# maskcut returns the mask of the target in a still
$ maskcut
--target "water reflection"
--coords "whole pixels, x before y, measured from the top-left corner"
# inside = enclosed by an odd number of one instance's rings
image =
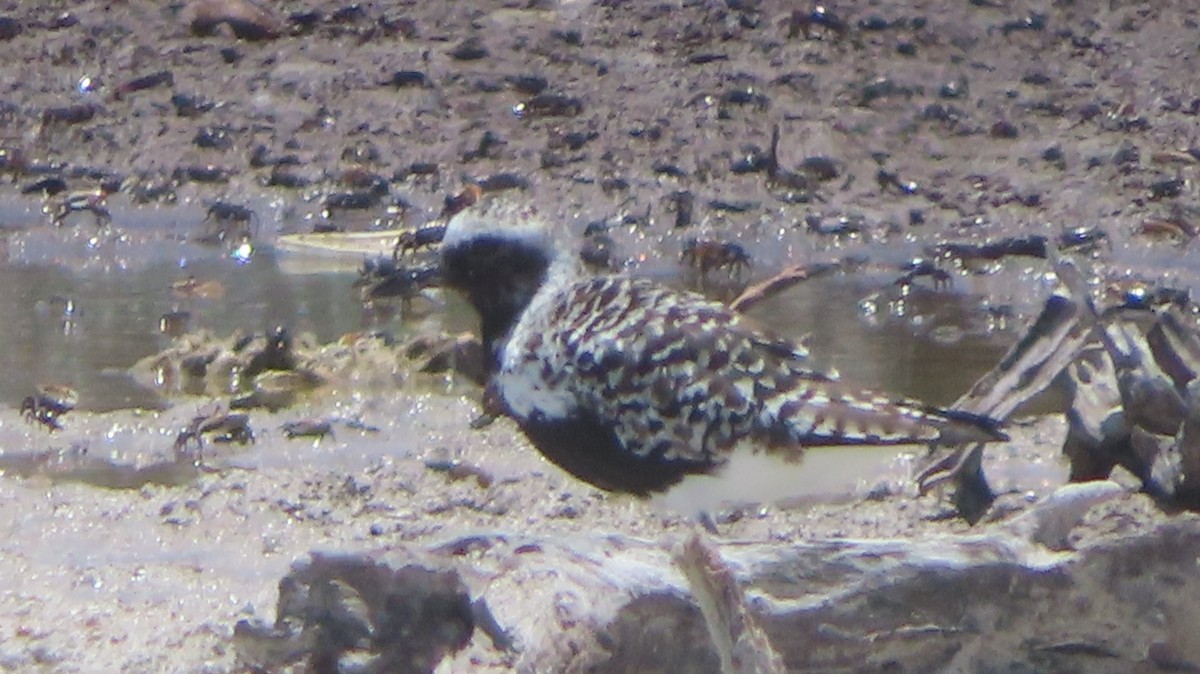
[[[160,318],[171,312],[187,311],[190,329],[209,329],[222,336],[235,330],[262,331],[282,323],[297,332],[310,331],[325,342],[362,325],[363,310],[350,291],[351,274],[290,275],[282,273],[270,251],[260,251],[250,264],[237,264],[216,254],[208,259],[192,259],[183,268],[177,261],[165,260],[133,270],[76,275],[56,265],[0,265],[0,370],[7,375],[0,379],[0,401],[15,406],[41,382],[65,382],[80,390],[80,409],[101,410],[128,407],[154,407],[160,404],[154,394],[137,386],[124,373],[136,360],[161,350],[170,339],[160,332]],[[223,297],[181,297],[172,291],[171,284],[187,276],[218,280],[225,291]]]
[[[898,290],[869,279],[853,279],[842,275],[813,279],[754,308],[750,314],[778,333],[802,336],[820,367],[836,369],[844,380],[865,387],[878,388],[941,405],[952,403],[999,360],[1014,336],[989,330],[986,316],[972,298],[918,290],[904,299],[904,311],[871,317],[873,325],[867,325],[859,308],[865,296],[885,304],[896,298]]]
[[[81,409],[99,411],[118,408],[162,406],[156,395],[137,386],[125,373],[136,360],[159,351],[170,341],[160,328],[165,315],[193,330],[206,329],[223,336],[235,331],[262,331],[285,324],[295,333],[309,331],[325,342],[381,319],[367,317],[351,286],[353,263],[337,267],[311,265],[295,258],[279,259],[269,246],[261,247],[250,262],[241,264],[219,250],[200,248],[170,236],[146,242],[110,243],[122,251],[107,262],[101,249],[83,266],[42,254],[23,240],[20,260],[0,263],[0,381],[0,402],[14,407],[40,383],[66,383],[79,390]],[[808,281],[752,309],[752,317],[779,333],[805,337],[819,366],[836,368],[847,381],[944,404],[954,400],[999,358],[1012,335],[994,335],[980,327],[981,313],[971,298],[919,292],[905,298],[903,315],[876,315],[869,326],[860,312],[860,302],[883,286],[868,279],[833,276]],[[464,303],[450,296],[442,320],[449,331],[473,329],[476,320]],[[182,292],[171,285],[190,276],[221,291]],[[382,325],[400,335],[408,327],[395,317]]]

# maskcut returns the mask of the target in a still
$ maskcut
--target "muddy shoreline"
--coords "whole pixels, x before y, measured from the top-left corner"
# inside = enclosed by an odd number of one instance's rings
[[[216,201],[253,210],[256,246],[268,252],[280,236],[317,230],[362,231],[427,224],[470,182],[494,197],[531,202],[577,237],[601,222],[622,268],[683,282],[678,253],[689,237],[738,242],[749,252],[756,280],[791,265],[854,259],[850,276],[868,285],[856,308],[863,332],[897,320],[917,336],[911,376],[942,377],[919,344],[959,341],[997,350],[1038,310],[1053,285],[1044,259],[1024,254],[938,257],[938,244],[977,246],[1041,236],[1084,264],[1093,288],[1200,290],[1194,265],[1196,122],[1200,97],[1190,72],[1199,10],[1186,3],[1079,5],[1065,3],[839,2],[820,17],[784,2],[385,2],[324,6],[275,1],[246,25],[241,2],[0,3],[0,175],[0,274],[49,268],[118,295],[125,274],[159,265],[183,278],[197,259],[206,277],[235,278],[228,249],[195,244],[214,227],[205,215]],[[473,596],[489,593],[485,569],[516,565],[519,542],[438,557],[445,543],[477,535],[535,541],[631,539],[662,555],[690,535],[693,523],[667,510],[590,490],[543,462],[507,422],[472,432],[479,389],[462,381],[410,371],[406,363],[387,373],[392,386],[348,378],[287,409],[250,412],[256,443],[218,447],[201,472],[173,448],[181,428],[228,397],[168,397],[162,408],[78,411],[54,434],[26,422],[14,401],[0,413],[0,498],[9,514],[0,551],[0,670],[245,672],[230,642],[238,620],[272,620],[279,579],[313,550],[348,553],[388,550],[460,569]],[[872,457],[867,473],[810,502],[748,510],[722,524],[727,541],[820,547],[830,541],[944,541],[949,549],[983,539],[1012,540],[1008,522],[1063,484],[1062,418],[1051,415],[1018,421],[1013,442],[988,455],[986,467],[1002,497],[991,519],[974,528],[945,517],[945,503],[912,492],[912,453]],[[1200,663],[1181,612],[1173,628],[1136,630],[1102,645],[1078,640],[1064,616],[1061,642],[1024,647],[1046,624],[1012,626],[1009,655],[966,643],[940,663],[947,667],[1038,666],[1067,672],[1102,661],[1117,671],[1167,671]],[[1195,517],[1162,513],[1130,489],[1089,512],[1067,542],[1080,551],[1118,548],[1164,526],[1194,532]],[[478,637],[438,671],[534,671],[539,662]],[[63,328],[53,275],[25,278],[5,311]],[[276,274],[242,277],[271,289],[202,300],[186,307],[206,321],[224,306],[292,292],[339,294],[332,281],[291,286]],[[98,231],[89,212],[71,212],[57,229],[51,216],[71,191],[103,189],[113,222]],[[807,300],[764,307],[772,328],[799,335],[820,305]],[[306,418],[357,419],[374,431],[335,422],[332,437],[288,439],[282,424]],[[903,288],[894,284],[915,256],[935,257],[949,282],[922,275]],[[20,374],[29,386],[70,376],[67,358]],[[248,329],[269,329],[312,308],[296,302]],[[524,607],[491,607],[500,624],[516,625]],[[846,334],[855,349],[879,349],[877,340]],[[352,328],[359,317],[347,309],[336,320]],[[829,671],[876,671],[863,662]],[[116,311],[101,325],[127,328]],[[436,301],[425,317],[442,329]],[[147,348],[169,340],[146,333]]]

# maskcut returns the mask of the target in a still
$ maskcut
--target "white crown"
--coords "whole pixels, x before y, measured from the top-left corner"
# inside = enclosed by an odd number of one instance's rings
[[[517,240],[550,252],[554,250],[552,225],[543,219],[537,209],[527,204],[516,204],[503,200],[489,200],[471,206],[452,217],[448,222],[443,244],[448,249],[481,236],[494,236]]]

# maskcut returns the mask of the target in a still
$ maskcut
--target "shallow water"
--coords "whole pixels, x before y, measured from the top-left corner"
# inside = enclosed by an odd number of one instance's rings
[[[82,213],[73,227],[49,228],[31,201],[0,210],[0,345],[0,402],[15,407],[41,383],[66,383],[80,391],[80,408],[94,411],[163,405],[154,393],[137,386],[125,373],[136,360],[161,350],[171,339],[160,330],[160,319],[169,312],[186,312],[188,330],[208,329],[219,335],[287,326],[295,334],[310,332],[323,342],[365,327],[382,327],[400,335],[410,326],[399,318],[381,318],[365,311],[351,285],[356,259],[341,265],[317,265],[273,250],[267,235],[248,260],[237,260],[227,248],[201,246],[191,241],[204,210],[194,205],[121,214],[120,229],[97,231]],[[819,365],[836,368],[846,380],[943,404],[952,401],[995,362],[1011,338],[1010,332],[992,330],[971,297],[917,289],[905,295],[887,280],[835,276],[810,280],[752,310],[753,317],[775,332],[804,337]],[[188,298],[172,291],[172,283],[189,276],[219,283],[219,291]],[[443,321],[450,329],[469,329],[474,320],[465,304],[449,296]]]
[[[0,325],[0,369],[9,374],[0,381],[0,400],[14,406],[41,382],[64,382],[80,391],[80,408],[96,411],[118,408],[156,405],[155,395],[138,387],[124,373],[136,360],[161,350],[171,339],[159,330],[160,317],[169,312],[188,311],[190,329],[208,329],[222,335],[236,331],[264,331],[276,325],[289,326],[294,332],[311,331],[321,340],[330,340],[361,325],[364,313],[350,291],[351,274],[290,275],[282,273],[269,250],[262,250],[249,263],[239,264],[217,256],[188,258],[185,263],[172,259],[161,259],[135,270],[72,273],[61,267],[38,264],[11,264],[0,266],[0,315],[7,317]],[[191,299],[172,296],[171,283],[189,274],[202,279],[219,279],[225,291],[220,299]],[[169,252],[156,245],[163,258]]]

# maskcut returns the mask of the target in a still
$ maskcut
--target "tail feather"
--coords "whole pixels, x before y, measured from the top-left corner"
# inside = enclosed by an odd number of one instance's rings
[[[863,444],[902,444],[933,443],[950,445],[1007,440],[1008,436],[1001,430],[1001,423],[995,419],[969,412],[939,408],[908,400],[900,400],[875,392],[855,390],[837,382],[809,382],[803,391],[789,393],[785,403],[768,404],[767,410],[775,413],[767,421],[772,430],[771,435],[785,441],[789,440],[803,446]]]
[[[1011,438],[1002,430],[1002,422],[987,416],[961,410],[932,408],[928,411],[946,419],[947,423],[942,426],[936,441],[940,444],[953,445],[981,442],[1006,441]]]

